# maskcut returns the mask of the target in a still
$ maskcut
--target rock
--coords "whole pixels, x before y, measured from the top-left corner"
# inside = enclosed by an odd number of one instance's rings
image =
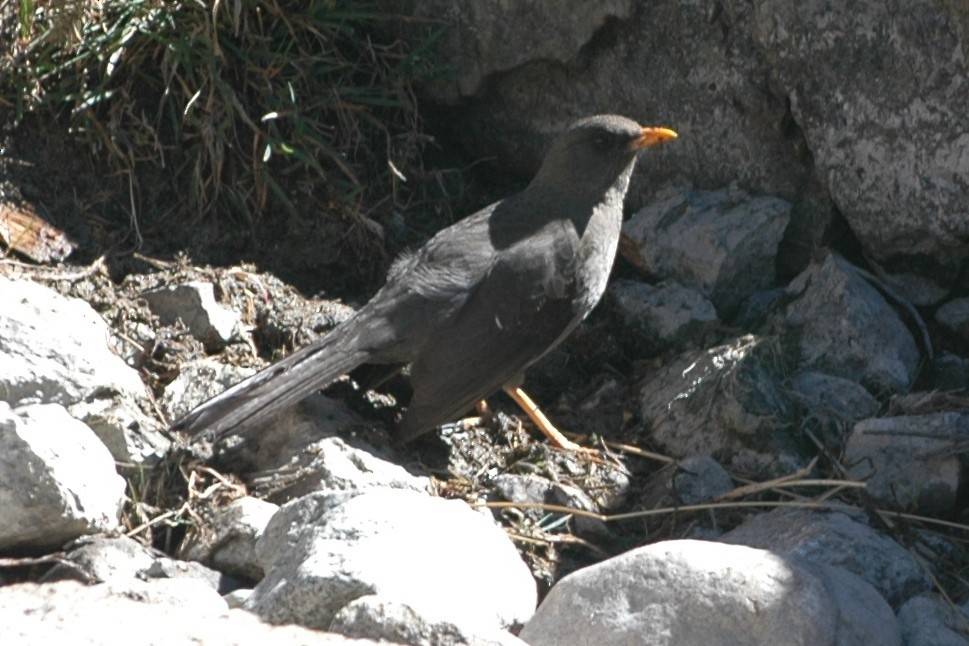
[[[822,573],[805,563],[766,551],[705,541],[677,540],[647,545],[569,575],[555,585],[519,636],[532,646],[648,644],[686,646],[716,644],[799,644],[848,646],[860,643],[901,644],[891,610],[870,586],[847,572]],[[852,593],[832,589],[847,582]],[[864,642],[850,641],[862,634]]]
[[[915,0],[905,6],[910,19],[901,23],[888,6],[871,4],[864,7],[834,6],[821,0],[785,0],[758,4],[752,11],[755,37],[763,47],[774,89],[789,98],[791,114],[802,130],[817,168],[833,199],[870,257],[904,275],[933,279],[944,289],[953,283],[961,263],[969,256],[969,185],[965,173],[969,160],[969,116],[959,106],[969,103],[969,81],[965,74],[966,32],[962,7],[932,0]],[[913,303],[926,292],[925,288],[903,292]],[[905,289],[904,279],[894,286]]]
[[[282,503],[316,491],[352,491],[375,487],[382,487],[427,492],[431,481],[426,477],[414,475],[398,464],[375,454],[378,450],[359,441],[354,442],[360,446],[352,446],[340,437],[332,436],[314,441],[289,455],[289,459],[282,464],[269,462],[272,456],[268,454],[263,468],[275,470],[273,477],[254,480],[253,484],[256,490],[265,490],[272,501]],[[343,404],[320,396],[318,402],[326,401],[328,410],[332,405],[343,411]],[[281,459],[287,458],[286,450],[275,450],[275,454]],[[305,410],[310,402],[296,408]],[[318,431],[320,422],[313,422]],[[353,415],[354,423],[359,423],[357,417]],[[337,431],[331,428],[330,433]]]
[[[128,580],[133,579],[145,571],[154,563],[156,555],[133,539],[126,537],[93,536],[79,539],[72,546],[68,547],[65,557],[66,563],[60,563],[56,565],[44,575],[43,581],[48,582],[69,579],[79,580],[85,583]]]
[[[134,402],[120,398],[78,402],[69,408],[70,414],[88,425],[108,449],[115,460],[122,463],[141,465],[155,464],[166,454],[171,444],[161,424],[154,418],[143,413]]]
[[[182,364],[179,369],[179,375],[166,387],[160,403],[170,419],[175,420],[193,410],[195,407],[255,373],[256,369],[227,365],[211,359],[204,359]]]
[[[672,189],[663,192],[623,225],[623,232],[634,244],[637,254],[630,259],[658,278],[676,280],[709,298],[724,319],[732,316],[744,299],[757,292],[774,286],[777,249],[790,218],[791,204],[776,197],[751,197],[739,190],[699,191],[688,189]]]
[[[919,359],[919,353],[912,336],[895,312],[878,292],[861,277],[848,262],[830,252],[821,262],[811,265],[788,286],[787,295],[792,299],[776,320],[777,326],[796,339],[802,366],[857,381],[873,392],[906,392],[912,384]]]
[[[877,532],[863,521],[841,512],[820,512],[791,509],[778,509],[767,513],[753,516],[740,526],[720,537],[724,542],[768,549],[778,554],[794,556],[813,563],[840,567],[859,576],[870,584],[895,607],[911,596],[929,589],[930,583],[925,573],[911,554],[903,547],[885,535]]]
[[[714,306],[698,291],[685,287],[674,281],[667,281],[655,286],[628,280],[619,280],[610,284],[607,292],[612,305],[624,327],[622,339],[632,349],[634,356],[641,357],[660,354],[671,349],[680,351],[699,345],[698,340],[719,323]]]
[[[600,512],[599,507],[585,492],[578,488],[562,484],[537,475],[502,473],[491,479],[491,483],[504,500],[515,502],[523,502],[556,505],[596,513]],[[608,536],[610,532],[603,521],[575,514],[569,521],[577,536]],[[541,509],[522,509],[524,514],[536,522],[549,513]]]
[[[439,82],[433,87],[438,98],[454,101],[462,97],[476,94],[485,78],[494,73],[509,70],[533,59],[568,62],[576,53],[607,21],[627,17],[632,13],[633,3],[629,0],[608,0],[604,2],[576,4],[566,11],[548,13],[536,10],[531,2],[480,3],[476,2],[422,2],[415,5],[419,16],[449,23],[452,27],[443,31],[441,45],[452,54],[447,58],[451,72],[444,81]],[[555,38],[533,38],[534,33],[555,33]],[[509,47],[510,42],[519,43],[519,47]]]
[[[435,498],[408,490],[375,488],[356,493],[314,493],[286,504],[276,514],[257,543],[257,554],[266,573],[245,605],[271,624],[293,622],[312,627],[327,628],[341,609],[356,598],[374,594],[420,609],[430,608],[453,621],[500,627],[522,623],[533,611],[536,600],[535,581],[503,530],[462,502]],[[474,586],[464,586],[460,595],[453,593],[454,581],[474,581]]]
[[[781,288],[775,288],[754,293],[742,302],[738,311],[730,322],[731,325],[747,332],[754,332],[763,333],[765,324],[776,306],[782,300],[785,290]]]
[[[449,618],[435,615],[432,610],[418,611],[404,603],[374,595],[359,597],[343,607],[334,618],[329,630],[346,636],[386,640],[396,644],[447,646],[526,646],[525,642],[493,626],[460,625]]]
[[[934,389],[942,391],[961,390],[969,390],[969,358],[963,358],[949,352],[941,352],[930,367],[929,380]]]
[[[526,175],[535,171],[550,137],[574,119],[606,109],[654,125],[669,125],[681,134],[675,146],[662,147],[638,166],[629,201],[632,206],[647,193],[670,185],[725,186],[735,181],[756,191],[793,199],[813,177],[809,152],[783,95],[776,94],[766,82],[769,66],[759,49],[749,4],[731,1],[714,3],[692,0],[648,6],[633,4],[631,12],[617,10],[614,3],[573,4],[554,19],[534,10],[530,2],[488,3],[487,9],[469,0],[458,2],[432,0],[412,3],[420,17],[450,17],[445,34],[430,54],[439,60],[478,61],[481,41],[505,52],[500,58],[519,62],[514,68],[493,72],[477,92],[467,95],[438,122],[438,130],[481,156],[497,156],[501,167]],[[527,8],[542,18],[539,29],[524,29],[488,18],[499,10],[511,13]],[[466,71],[474,66],[458,63],[459,75],[473,80],[461,86],[450,81],[446,91],[430,91],[440,101],[454,102],[454,86],[469,91],[478,85]],[[428,23],[409,23],[413,46],[427,38]],[[562,37],[550,28],[562,21],[574,26]],[[536,43],[535,33],[555,33],[554,43]],[[479,65],[480,74],[493,68]],[[549,59],[548,48],[557,48]],[[521,24],[533,25],[535,17]],[[489,61],[500,57],[489,53]],[[569,51],[557,51],[564,44]]]
[[[182,284],[167,286],[144,292],[143,295],[153,313],[158,316],[163,325],[173,325],[181,320],[196,339],[200,341],[210,350],[218,350],[238,335],[241,327],[241,321],[237,312],[226,308],[216,302],[213,283],[194,281]]]
[[[701,351],[686,352],[650,376],[640,388],[641,417],[648,425],[652,438],[670,455],[681,458],[696,454],[711,455],[726,464],[743,472],[774,477],[793,471],[807,464],[795,436],[789,429],[788,406],[777,385],[780,379],[773,374],[778,368],[780,351],[775,340],[747,335],[728,344]]]
[[[201,581],[162,581],[140,582],[134,579],[129,586],[119,588],[109,585],[85,586],[72,580],[48,584],[21,583],[0,588],[0,622],[4,627],[4,642],[21,646],[49,646],[53,644],[128,644],[135,635],[137,643],[147,646],[167,646],[171,644],[212,644],[243,646],[261,646],[272,643],[298,644],[308,646],[377,646],[376,641],[361,641],[293,626],[272,626],[262,623],[250,613],[240,610],[228,610],[224,601]]]
[[[652,510],[662,508],[670,508],[707,502],[733,489],[733,481],[727,471],[714,459],[706,455],[692,455],[655,471],[637,487],[640,495],[636,508]],[[716,527],[700,522],[683,538],[692,538],[706,540],[715,540],[723,531]]]
[[[799,401],[812,415],[844,422],[853,422],[874,415],[880,408],[879,402],[865,389],[855,382],[843,378],[814,371],[804,371],[795,375],[791,380],[790,391],[797,396]]]
[[[923,514],[935,515],[952,510],[956,504],[958,491],[963,478],[963,468],[957,448],[969,442],[969,412],[950,411],[930,414],[866,419],[856,423],[848,439],[845,454],[845,463],[851,465],[847,474],[850,479],[866,480],[867,492],[882,503]]]
[[[669,483],[670,491],[679,503],[689,505],[711,500],[733,489],[733,481],[725,469],[713,458],[703,455],[695,455],[679,460],[677,471]]]
[[[372,424],[348,408],[344,402],[319,394],[313,394],[266,422],[246,431],[242,436],[233,434],[219,439],[213,444],[204,435],[194,439],[192,445],[196,452],[235,473],[256,474],[251,483],[254,491],[276,503],[281,503],[317,490],[330,489],[346,490],[374,486],[403,487],[425,492],[430,482],[425,478],[413,475],[389,459],[393,457],[390,451],[382,450],[354,437],[359,431],[370,428]],[[162,402],[174,419],[250,375],[252,371],[235,368],[210,361],[200,361],[183,367],[180,375],[166,390]]]
[[[838,452],[843,448],[846,435],[848,430],[854,422],[876,414],[880,407],[879,402],[863,387],[854,381],[815,371],[804,371],[795,375],[791,380],[788,395],[803,412],[800,416],[805,431],[817,432],[817,439],[826,446]]]
[[[837,633],[835,643],[844,646],[867,644],[895,644],[899,646],[903,644],[890,607],[875,589],[860,577],[842,568],[822,565],[815,568],[815,573],[819,575],[826,589],[839,609]]]
[[[78,536],[112,530],[117,527],[125,490],[125,482],[117,473],[110,453],[87,426],[71,417],[63,407],[54,404],[25,406],[14,410],[5,402],[0,401],[0,549],[20,548],[32,551],[47,547],[56,547]]]
[[[935,314],[935,319],[937,323],[958,339],[963,344],[969,345],[969,297],[952,299],[940,307]]]
[[[188,531],[179,548],[179,558],[200,562],[228,574],[252,580],[260,580],[264,573],[255,555],[255,544],[271,518],[280,509],[277,505],[249,496],[243,496],[223,506],[216,507],[203,516],[204,523],[194,525]]]
[[[905,646],[965,646],[969,640],[969,618],[950,606],[942,599],[934,595],[919,595],[907,601],[898,611],[897,618]]]
[[[9,406],[44,403],[54,403],[66,406],[112,393],[120,393],[135,399],[146,395],[145,388],[137,373],[109,349],[108,340],[111,334],[103,319],[84,301],[65,298],[52,290],[32,282],[0,277],[0,391]]]
[[[238,588],[222,596],[229,608],[243,608],[245,603],[251,595],[253,589],[249,588]]]
[[[163,580],[195,580],[204,582],[220,595],[228,593],[228,588],[232,587],[230,581],[224,579],[220,573],[195,562],[177,560],[160,555],[141,573],[146,579]]]
[[[87,583],[107,582],[112,584],[113,589],[120,590],[129,584],[137,587],[144,581],[166,579],[192,579],[201,581],[215,591],[228,587],[228,582],[219,573],[198,563],[175,560],[157,551],[147,548],[127,537],[94,536],[82,538],[67,546],[65,558],[42,577],[45,582],[72,579]]]

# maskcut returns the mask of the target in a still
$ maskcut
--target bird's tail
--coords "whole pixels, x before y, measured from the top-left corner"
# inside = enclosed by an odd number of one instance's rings
[[[346,335],[347,326],[341,326],[320,340],[271,365],[202,404],[173,423],[172,429],[213,441],[234,432],[240,432],[258,425],[276,413],[289,407],[367,361],[370,353],[358,348],[355,336]]]

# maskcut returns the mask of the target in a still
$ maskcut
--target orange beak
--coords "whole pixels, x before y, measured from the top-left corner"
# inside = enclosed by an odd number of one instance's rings
[[[641,133],[641,135],[630,144],[630,150],[641,150],[647,148],[654,147],[663,143],[677,138],[677,133],[671,129],[660,127],[643,127]]]

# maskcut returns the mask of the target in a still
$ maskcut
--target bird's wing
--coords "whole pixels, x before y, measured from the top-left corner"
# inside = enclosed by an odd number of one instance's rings
[[[401,439],[405,441],[464,413],[477,401],[517,378],[525,369],[549,350],[578,323],[574,266],[579,238],[568,222],[556,221],[537,231],[531,231],[526,239],[497,251],[489,269],[467,296],[451,321],[414,361],[411,370],[414,397],[401,424]]]

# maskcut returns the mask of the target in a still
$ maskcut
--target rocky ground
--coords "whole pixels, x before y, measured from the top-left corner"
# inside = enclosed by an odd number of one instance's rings
[[[460,174],[479,195],[437,195],[454,210],[511,192],[534,168],[548,136],[576,117],[606,109],[677,128],[681,138],[642,160],[632,183],[621,251],[604,301],[570,338],[531,369],[525,386],[554,421],[597,454],[573,454],[550,448],[504,397],[409,446],[394,443],[393,424],[409,397],[406,374],[372,388],[374,374],[359,369],[258,430],[214,442],[171,434],[168,423],[202,401],[339,325],[376,287],[370,275],[389,260],[394,226],[416,240],[431,234],[403,217],[380,224],[387,238],[340,253],[330,226],[276,220],[281,240],[211,221],[174,225],[162,209],[143,232],[133,210],[121,229],[109,227],[96,179],[69,146],[36,123],[12,137],[0,158],[0,465],[0,612],[12,643],[206,643],[262,643],[276,637],[298,643],[511,644],[892,644],[926,646],[969,644],[969,241],[967,237],[965,13],[950,3],[919,0],[902,9],[839,7],[820,2],[604,2],[543,16],[528,3],[421,2],[402,3],[401,39],[444,19],[450,26],[433,45],[454,69],[421,90],[425,118],[443,148],[497,161]],[[49,216],[78,244],[64,263],[71,244],[33,218]],[[321,268],[280,279],[287,266]],[[24,251],[36,232],[41,254]],[[202,253],[211,266],[174,252]],[[30,211],[14,194],[47,207]],[[10,222],[34,222],[13,236]]]
[[[403,643],[517,643],[509,629],[531,644],[584,643],[646,631],[668,631],[679,643],[765,641],[795,631],[801,643],[963,643],[965,621],[956,605],[967,596],[962,446],[969,437],[969,360],[960,354],[969,319],[957,298],[929,324],[871,275],[830,251],[783,287],[772,273],[791,206],[779,198],[752,197],[736,189],[714,192],[680,189],[663,194],[626,222],[624,255],[603,305],[566,344],[531,370],[528,382],[551,416],[599,454],[577,455],[549,448],[509,404],[496,396],[489,409],[404,448],[393,443],[393,421],[409,395],[404,377],[368,391],[366,370],[349,376],[258,431],[212,444],[170,434],[167,422],[260,367],[334,328],[353,311],[347,304],[303,296],[253,265],[217,268],[148,260],[150,270],[113,281],[102,265],[41,267],[6,258],[0,280],[4,406],[3,526],[5,607],[42,607],[68,627],[92,604],[115,604],[124,613],[132,596],[150,599],[158,619],[172,612],[182,632],[194,621],[250,621],[224,607],[240,606],[267,621]],[[41,634],[28,614],[16,629],[29,641]],[[666,278],[650,284],[636,278],[644,267]],[[600,609],[576,624],[576,607]]]

